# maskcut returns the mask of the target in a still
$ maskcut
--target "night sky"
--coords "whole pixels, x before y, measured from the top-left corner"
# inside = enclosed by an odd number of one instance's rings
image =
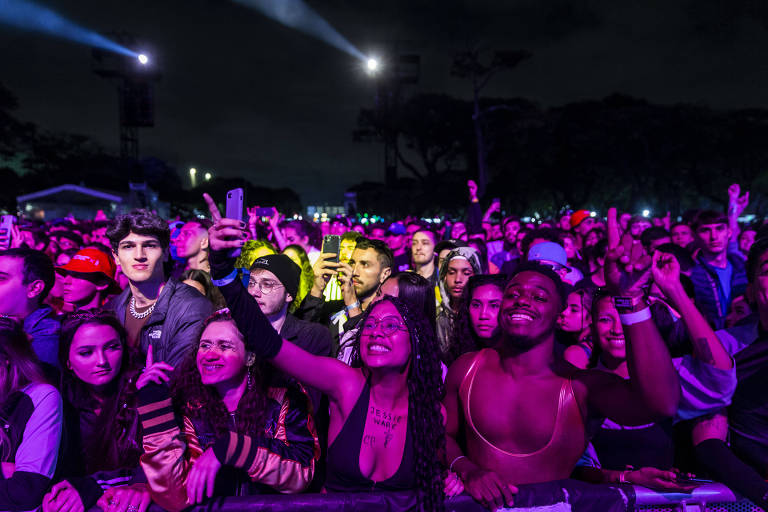
[[[305,205],[326,202],[339,205],[345,188],[362,180],[383,181],[383,150],[379,143],[353,143],[351,134],[360,107],[371,107],[375,88],[353,57],[240,5],[224,0],[68,0],[42,2],[78,24],[100,31],[125,30],[148,42],[154,63],[164,75],[156,90],[156,128],[141,130],[141,155],[161,157],[177,168],[185,179],[189,166],[227,176],[242,175],[259,185],[295,188]],[[696,102],[719,108],[768,107],[768,4],[760,0],[623,1],[475,0],[471,1],[379,0],[311,0],[310,5],[365,54],[396,40],[423,57],[420,90],[469,97],[469,85],[449,75],[451,56],[471,39],[497,49],[527,49],[535,55],[516,70],[497,76],[486,91],[486,96],[523,96],[546,106],[602,97],[617,91],[659,103]],[[86,134],[116,153],[118,145],[116,90],[90,71],[90,50],[77,44],[0,25],[0,80],[18,96],[21,106],[17,116],[48,129]]]

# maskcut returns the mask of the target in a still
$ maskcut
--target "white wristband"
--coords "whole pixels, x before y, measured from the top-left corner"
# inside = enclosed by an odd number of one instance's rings
[[[622,325],[627,326],[642,322],[648,320],[652,318],[651,311],[649,307],[643,309],[636,312],[624,314],[619,314],[620,322],[621,320]]]

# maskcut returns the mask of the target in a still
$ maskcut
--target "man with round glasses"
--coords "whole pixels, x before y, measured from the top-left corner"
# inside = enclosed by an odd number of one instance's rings
[[[295,298],[298,290],[302,270],[285,254],[274,254],[257,258],[251,266],[248,287],[248,293],[253,297],[276,331],[285,339],[294,343],[310,353],[321,356],[329,356],[331,352],[331,335],[328,329],[319,324],[301,320],[288,312],[288,308]],[[307,389],[316,409],[319,403],[320,393],[313,389]]]

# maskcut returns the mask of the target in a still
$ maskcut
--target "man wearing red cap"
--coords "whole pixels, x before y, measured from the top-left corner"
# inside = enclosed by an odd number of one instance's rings
[[[589,211],[585,210],[577,210],[570,215],[570,224],[571,228],[577,236],[577,244],[580,249],[584,247],[584,241],[588,232],[594,227],[594,219]]]
[[[121,292],[114,280],[116,268],[114,260],[98,249],[92,248],[85,248],[76,253],[68,263],[61,267],[57,267],[56,271],[64,276],[63,283],[63,297],[65,301],[73,305],[76,311],[95,308],[102,306],[109,295]]]

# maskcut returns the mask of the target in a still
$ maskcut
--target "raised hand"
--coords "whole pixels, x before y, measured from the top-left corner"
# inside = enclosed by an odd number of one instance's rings
[[[617,217],[617,212],[616,208],[609,208],[607,216],[607,238],[608,244],[605,261],[605,276],[606,284],[612,294],[619,294],[621,287],[621,270],[619,266],[619,261],[624,252],[624,248],[621,244],[621,240],[620,229]]]
[[[678,291],[682,286],[680,279],[680,268],[679,263],[673,254],[657,251],[653,255],[653,261],[651,267],[651,271],[654,281],[661,291],[668,297],[675,291]]]
[[[338,263],[338,278],[343,298],[346,305],[349,306],[355,303],[358,299],[354,288],[353,277],[354,270],[349,264],[343,263]]]
[[[312,290],[312,295],[317,297],[321,296],[325,288],[332,277],[336,275],[340,264],[332,260],[338,255],[335,253],[321,253],[318,257],[312,269],[315,277]]]
[[[150,344],[148,348],[146,362],[144,371],[137,380],[136,385],[136,389],[141,389],[151,382],[158,384],[167,383],[171,378],[166,374],[174,371],[174,367],[162,361],[154,362],[152,345]]]
[[[741,215],[749,204],[749,191],[746,191],[742,196],[739,184],[734,183],[728,187],[729,205],[729,215],[734,215],[737,217]]]
[[[218,208],[210,195],[204,192],[203,196],[206,202],[214,225],[209,230],[209,246],[212,251],[223,251],[242,248],[248,237],[245,223],[234,219],[223,218]]]

